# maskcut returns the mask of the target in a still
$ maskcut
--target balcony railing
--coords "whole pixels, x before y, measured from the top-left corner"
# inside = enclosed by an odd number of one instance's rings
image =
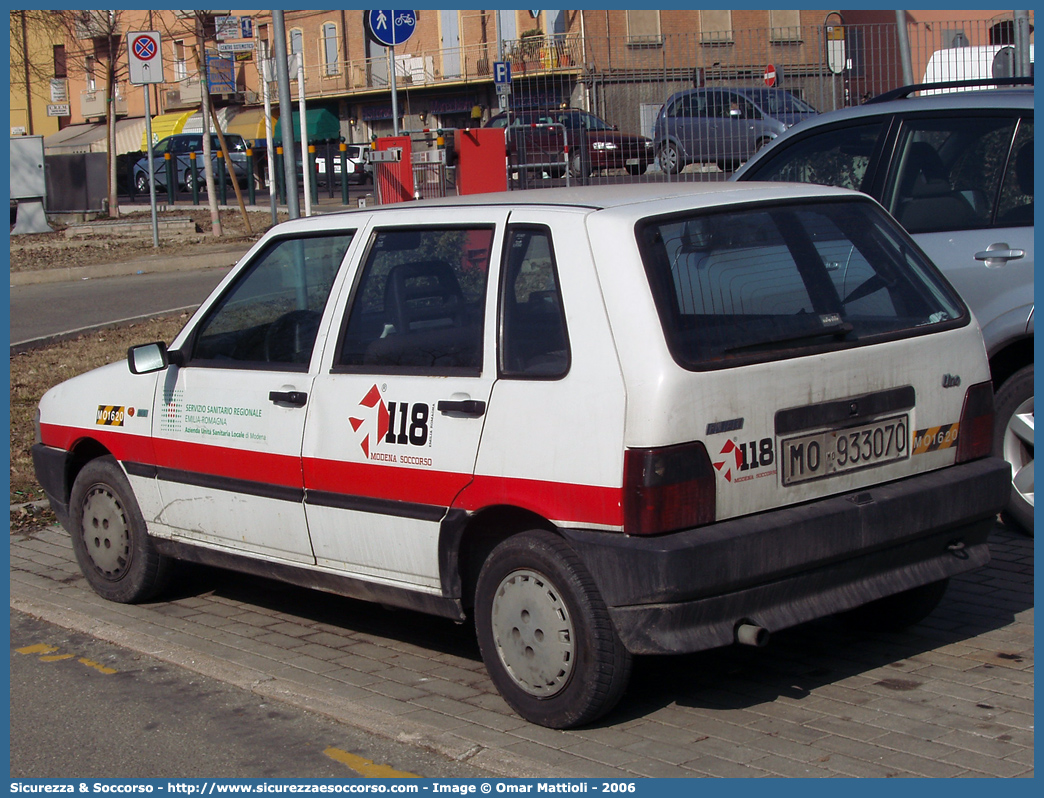
[[[496,42],[454,48],[425,50],[395,56],[396,85],[401,89],[436,86],[459,82],[492,81],[494,63],[497,59]],[[317,55],[306,56],[304,70],[305,99],[340,96],[388,90],[391,86],[388,57],[323,62]],[[582,63],[580,38],[576,35],[528,38],[523,42],[505,42],[504,60],[511,62],[513,79],[579,70]],[[174,108],[199,102],[198,77],[163,85],[163,89],[171,102],[167,107]],[[259,62],[255,61],[247,68],[246,85],[260,89]],[[297,74],[290,74],[291,94],[296,100],[298,91]]]

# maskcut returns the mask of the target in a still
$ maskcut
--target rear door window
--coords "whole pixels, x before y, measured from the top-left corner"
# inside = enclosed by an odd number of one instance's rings
[[[408,228],[381,230],[375,233],[364,268],[355,291],[337,365],[365,371],[429,374],[479,374],[482,366],[485,295],[493,236],[492,227],[468,228]]]
[[[1003,227],[1033,225],[1034,197],[1034,160],[1033,121],[1024,119],[1020,123],[1003,182],[996,218],[996,224]]]
[[[670,350],[679,365],[694,370],[789,357],[840,348],[854,347],[965,323],[965,308],[922,255],[873,204],[861,202],[835,202],[763,207],[652,220],[639,227],[639,244]]]
[[[915,119],[903,121],[884,194],[886,207],[909,233],[922,233],[981,228],[990,226],[1016,126],[1015,117],[949,117],[940,119]]]

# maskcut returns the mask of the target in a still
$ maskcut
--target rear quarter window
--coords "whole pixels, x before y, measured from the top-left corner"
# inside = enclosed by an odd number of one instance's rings
[[[834,202],[758,207],[645,221],[638,226],[639,246],[669,348],[678,364],[694,371],[860,346],[964,324],[967,318],[965,307],[913,243],[875,206],[867,202]]]

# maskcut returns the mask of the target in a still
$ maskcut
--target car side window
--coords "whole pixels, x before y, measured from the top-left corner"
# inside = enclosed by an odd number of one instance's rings
[[[398,228],[375,232],[367,259],[356,284],[336,366],[363,372],[479,375],[483,361],[483,338],[486,287],[494,232],[492,227],[455,228]]]
[[[1032,225],[1034,220],[1033,185],[1034,160],[1033,145],[1033,121],[1024,119],[1020,123],[1002,186],[995,223],[1000,226],[1017,226]]]
[[[193,365],[232,366],[240,364],[278,364],[282,370],[307,370],[321,317],[336,275],[353,236],[352,232],[305,237],[275,239],[258,255],[203,320],[192,337],[190,360]]]
[[[756,180],[810,183],[861,190],[876,145],[885,128],[885,120],[877,120],[864,124],[836,128],[805,137],[783,149],[750,174],[748,178]]]
[[[910,120],[905,122],[899,136],[885,192],[886,206],[896,219],[912,234],[987,227],[991,223],[995,202],[1014,133],[1015,119],[1001,117],[953,118]]]
[[[508,229],[500,303],[500,373],[502,377],[549,379],[563,377],[569,371],[570,353],[566,323],[550,231],[545,227],[513,226]]]

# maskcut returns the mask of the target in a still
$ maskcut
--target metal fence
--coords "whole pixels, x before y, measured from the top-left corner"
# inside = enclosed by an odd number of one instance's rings
[[[898,32],[894,24],[735,30],[727,34],[669,33],[639,47],[620,39],[584,38],[578,63],[571,60],[570,67],[518,74],[514,69],[509,105],[512,109],[573,107],[588,110],[623,132],[655,139],[657,159],[640,179],[663,179],[661,156],[671,130],[684,151],[678,179],[722,179],[755,150],[801,117],[782,106],[789,98],[768,90],[780,89],[812,107],[812,114],[860,104],[872,97],[905,84]],[[1014,38],[994,23],[960,21],[908,27],[914,83],[922,81],[936,51],[957,46],[964,62],[984,62],[987,77],[994,61],[1012,62]],[[626,178],[622,168],[578,176],[589,182],[612,182]],[[701,89],[684,105],[670,102],[678,93]],[[562,184],[547,173],[543,181],[530,181],[529,187]],[[658,131],[656,119],[665,105],[673,118],[662,120]]]

